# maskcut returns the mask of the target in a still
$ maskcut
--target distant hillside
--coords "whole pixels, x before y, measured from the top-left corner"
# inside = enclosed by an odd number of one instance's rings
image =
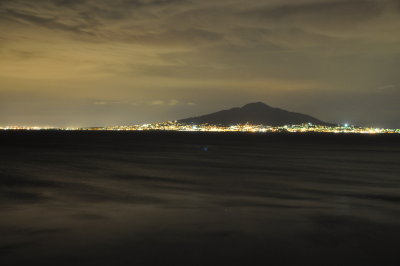
[[[180,123],[193,124],[203,124],[205,123],[217,125],[229,125],[249,123],[254,124],[259,124],[275,126],[291,125],[296,124],[310,123],[320,125],[333,125],[308,115],[299,113],[291,112],[278,108],[271,107],[261,102],[247,104],[242,107],[238,107],[201,116],[179,120]]]

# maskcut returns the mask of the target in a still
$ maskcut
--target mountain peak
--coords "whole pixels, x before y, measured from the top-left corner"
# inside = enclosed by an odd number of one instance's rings
[[[249,103],[241,107],[244,108],[260,108],[271,107],[266,104],[262,102],[255,102],[253,103]]]

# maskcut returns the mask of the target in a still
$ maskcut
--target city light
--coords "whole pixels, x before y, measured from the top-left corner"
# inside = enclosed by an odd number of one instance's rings
[[[176,131],[199,132],[240,132],[263,133],[279,132],[300,133],[314,132],[319,133],[329,133],[374,134],[400,134],[400,129],[391,129],[367,127],[357,127],[347,124],[335,126],[314,125],[310,123],[298,125],[270,126],[266,125],[240,124],[227,126],[206,124],[201,124],[197,125],[193,124],[185,124],[174,121],[167,121],[167,122],[147,124],[124,126],[97,127],[77,128],[67,127],[63,128],[51,127],[39,127],[35,126],[31,127],[27,126],[12,126],[0,127],[0,130],[69,130],[92,131]]]

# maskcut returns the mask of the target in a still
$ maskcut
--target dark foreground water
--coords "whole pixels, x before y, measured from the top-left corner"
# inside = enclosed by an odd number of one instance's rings
[[[0,265],[230,265],[400,265],[400,136],[266,134],[268,135],[134,132],[0,132]]]

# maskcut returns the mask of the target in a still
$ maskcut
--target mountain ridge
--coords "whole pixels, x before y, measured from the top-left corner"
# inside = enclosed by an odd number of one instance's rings
[[[325,125],[330,126],[335,124],[322,121],[309,115],[290,111],[270,106],[262,102],[255,102],[246,104],[241,107],[237,107],[199,116],[182,119],[178,120],[178,122],[186,124],[203,124],[222,125],[227,126],[231,125],[248,123],[253,124],[260,124],[274,126],[278,126],[299,124],[310,123],[318,125]]]

